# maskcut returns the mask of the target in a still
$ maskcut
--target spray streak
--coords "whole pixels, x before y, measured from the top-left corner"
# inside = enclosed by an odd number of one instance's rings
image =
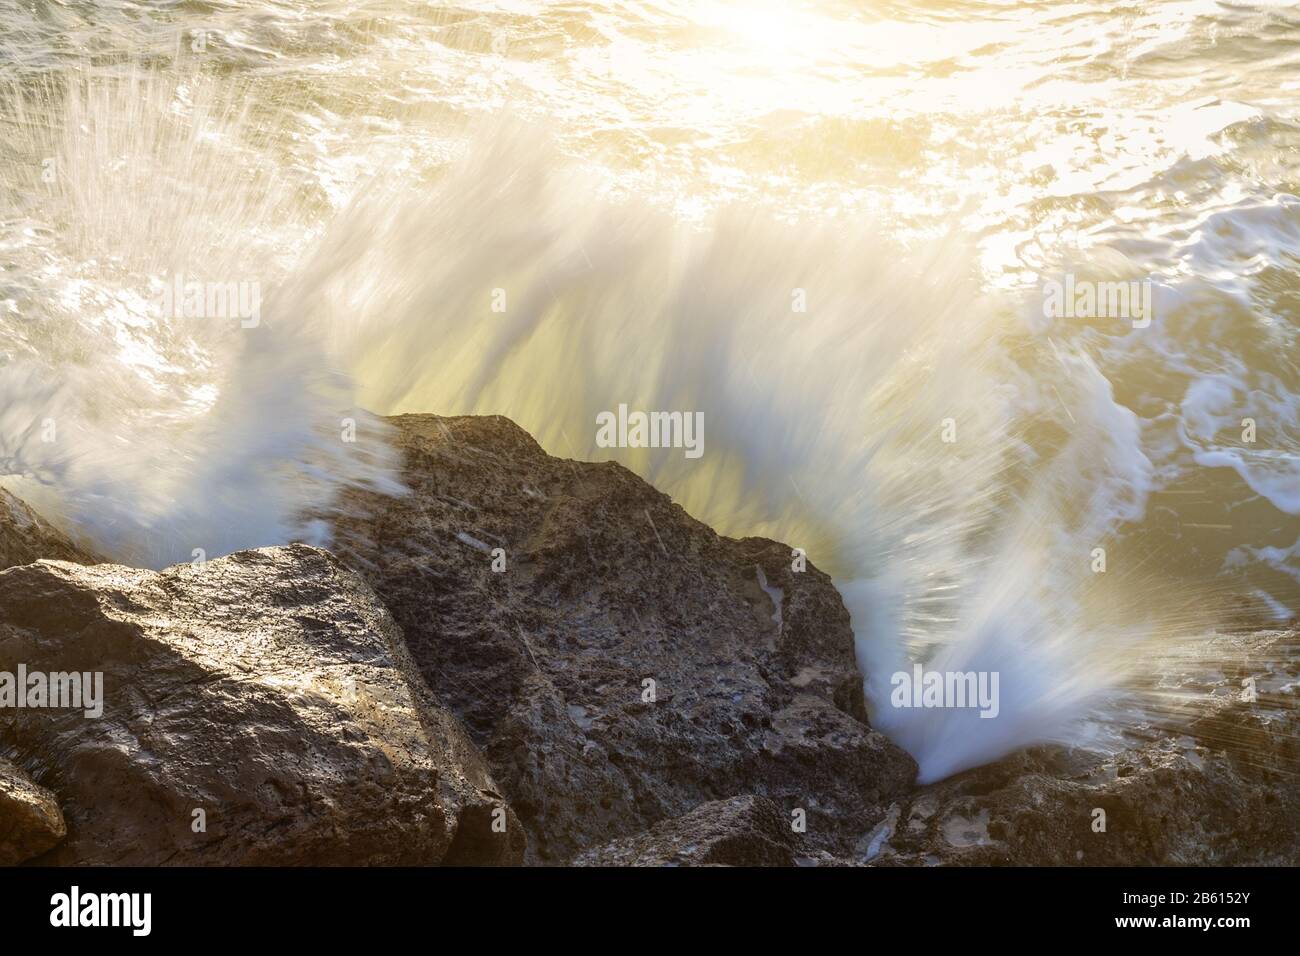
[[[26,209],[9,210],[23,228],[53,237],[35,250],[28,273],[52,276],[47,287],[18,295],[17,318],[0,327],[4,361],[0,385],[0,463],[12,489],[119,560],[155,566],[296,538],[327,541],[324,525],[306,523],[304,514],[327,515],[339,486],[354,483],[395,488],[379,427],[350,404],[350,386],[328,355],[319,326],[295,304],[303,279],[271,252],[293,206],[290,187],[255,163],[265,137],[256,124],[208,86],[191,87],[139,72],[122,78],[91,73],[89,79],[34,94],[8,89],[3,114],[15,117],[4,169],[7,196],[36,198]],[[252,323],[251,312],[192,316],[156,308],[170,282],[182,275],[235,286],[256,275],[259,311],[276,320]],[[344,421],[360,423],[360,441],[343,442]]]

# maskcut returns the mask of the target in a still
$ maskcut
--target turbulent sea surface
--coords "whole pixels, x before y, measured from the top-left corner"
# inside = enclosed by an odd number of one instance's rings
[[[801,548],[836,579],[853,616],[875,721],[918,756],[924,778],[937,778],[1036,740],[1102,740],[1161,715],[1158,668],[1214,670],[1203,638],[1216,629],[1278,625],[1300,613],[1300,14],[1295,4],[1200,2],[772,2],[484,3],[0,1],[0,478],[15,492],[116,560],[156,566],[299,538],[323,542],[338,488],[353,482],[400,490],[379,415],[408,411],[507,414],[558,456],[620,459],[725,534],[765,534]],[[888,676],[912,662],[1001,673],[1001,716],[889,709]],[[705,453],[597,447],[596,415],[619,407],[703,412]],[[1066,278],[1149,283],[1152,322],[1047,315],[1043,289]],[[255,289],[258,318],[175,316],[159,305],[178,280]]]

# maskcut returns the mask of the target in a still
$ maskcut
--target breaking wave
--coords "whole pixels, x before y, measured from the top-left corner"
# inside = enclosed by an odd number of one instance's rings
[[[341,151],[317,112],[265,101],[241,74],[200,72],[181,62],[102,69],[82,62],[1,89],[0,479],[110,559],[153,566],[302,538],[326,545],[341,490],[357,485],[402,492],[381,415],[410,411],[507,414],[557,455],[622,461],[722,532],[788,541],[833,575],[851,612],[873,720],[917,757],[923,780],[937,779],[1039,740],[1079,741],[1107,719],[1107,703],[1155,646],[1188,641],[1234,612],[1283,621],[1300,610],[1300,434],[1293,264],[1300,249],[1300,202],[1287,193],[1207,198],[1191,224],[1109,225],[1101,243],[1067,251],[1031,243],[1021,254],[1032,278],[990,282],[984,249],[957,208],[941,229],[897,231],[863,208],[775,208],[734,196],[687,211],[576,152],[532,116],[479,116],[416,156],[393,146],[393,123],[381,124],[368,163]],[[1148,330],[1044,318],[1039,279],[1068,271],[1104,278],[1156,277],[1156,320]],[[889,675],[921,659],[938,671],[998,671],[1002,697],[997,721],[967,711],[890,708]],[[596,416],[621,405],[703,413],[705,454],[696,461],[672,450],[598,448]],[[256,284],[260,315],[177,316],[158,303],[183,281]],[[1214,155],[1175,159],[1110,188],[1134,200],[1223,173]],[[1251,151],[1295,133],[1232,110],[1204,123],[1207,136],[1235,138]],[[1063,197],[1044,195],[1034,213],[1052,221]],[[1260,441],[1234,439],[1246,418],[1258,423]]]

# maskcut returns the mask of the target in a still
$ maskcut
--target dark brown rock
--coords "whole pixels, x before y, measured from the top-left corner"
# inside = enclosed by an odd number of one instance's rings
[[[336,521],[336,551],[372,583],[405,631],[409,648],[429,685],[465,723],[530,833],[530,859],[553,863],[688,812],[701,804],[745,793],[768,798],[787,816],[798,807],[807,813],[806,849],[847,850],[913,782],[912,758],[866,724],[848,616],[830,578],[812,566],[793,572],[790,547],[758,537],[735,541],[718,535],[617,463],[581,463],[549,457],[529,435],[504,418],[415,416],[391,418],[411,493],[399,499],[359,495],[354,516]],[[492,571],[494,548],[503,548],[506,571]]]
[[[38,515],[22,501],[0,487],[0,569],[28,564],[43,558],[86,564],[96,563],[96,558],[87,550],[80,547]]]
[[[110,565],[91,567],[45,561],[0,572],[0,670],[15,671],[19,663],[47,672],[103,672],[103,716],[89,719],[81,709],[0,709],[0,748],[58,796],[67,821],[67,839],[38,860],[49,864],[403,864],[517,862],[523,854],[524,831],[504,807],[505,834],[491,831],[492,811],[503,804],[486,766],[451,715],[441,709],[415,672],[393,621],[366,585],[325,552],[304,545],[244,552],[199,566],[183,565],[158,573]],[[206,813],[206,832],[194,832],[195,810]]]
[[[6,760],[0,759],[0,866],[14,865],[46,852],[64,838],[66,831],[64,819],[54,795],[48,790],[38,785],[19,768]]]
[[[581,866],[673,866],[696,865],[763,866],[793,866],[796,842],[790,819],[771,801],[763,797],[740,796],[705,804],[680,817],[659,824],[646,833],[612,842],[603,847],[583,852],[572,862]]]

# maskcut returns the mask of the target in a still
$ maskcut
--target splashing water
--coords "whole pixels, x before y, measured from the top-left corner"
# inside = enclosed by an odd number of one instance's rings
[[[737,11],[720,4],[445,10],[363,2],[161,14],[114,19],[91,5],[59,8],[53,26],[3,2],[11,77],[1,92],[0,469],[6,485],[114,559],[154,566],[299,538],[328,544],[328,517],[350,484],[401,491],[377,412],[505,413],[558,455],[622,461],[724,533],[768,535],[801,548],[835,579],[851,612],[873,720],[917,756],[923,780],[937,779],[1038,740],[1078,741],[1115,715],[1111,696],[1159,648],[1193,641],[1228,610],[1280,621],[1300,610],[1300,411],[1294,264],[1300,256],[1296,107],[1276,90],[1300,52],[1300,21],[1284,10],[1178,3],[1121,12],[1044,4],[1020,13],[989,4],[889,5],[869,15],[826,5]],[[1154,322],[1144,330],[1114,319],[1044,319],[1041,280],[1062,274],[1154,282]],[[915,660],[933,669],[1000,673],[1000,715],[890,708],[889,677]],[[618,407],[703,412],[705,454],[596,447],[596,415]],[[256,285],[261,316],[176,317],[158,306],[175,277]],[[1238,69],[1235,89],[1196,79],[1214,62]],[[1240,439],[1244,418],[1257,422],[1257,441]]]
[[[5,472],[27,479],[14,488],[118,559],[157,566],[300,536],[319,537],[321,530],[301,526],[302,512],[327,509],[339,482],[388,483],[386,454],[350,453],[336,438],[349,413],[349,383],[332,366],[310,317],[279,297],[295,293],[287,282],[268,298],[265,311],[276,320],[251,329],[236,321],[177,318],[160,310],[161,292],[174,276],[271,277],[268,288],[279,283],[266,224],[275,224],[285,188],[273,178],[248,177],[232,139],[248,131],[248,118],[208,102],[188,103],[184,88],[141,75],[72,85],[64,98],[42,89],[34,98],[10,91],[15,127],[28,138],[18,149],[40,160],[9,165],[8,192],[27,201],[10,233],[20,233],[29,264],[6,278],[10,319],[5,326],[0,462]],[[33,110],[57,105],[63,119],[49,135]]]

